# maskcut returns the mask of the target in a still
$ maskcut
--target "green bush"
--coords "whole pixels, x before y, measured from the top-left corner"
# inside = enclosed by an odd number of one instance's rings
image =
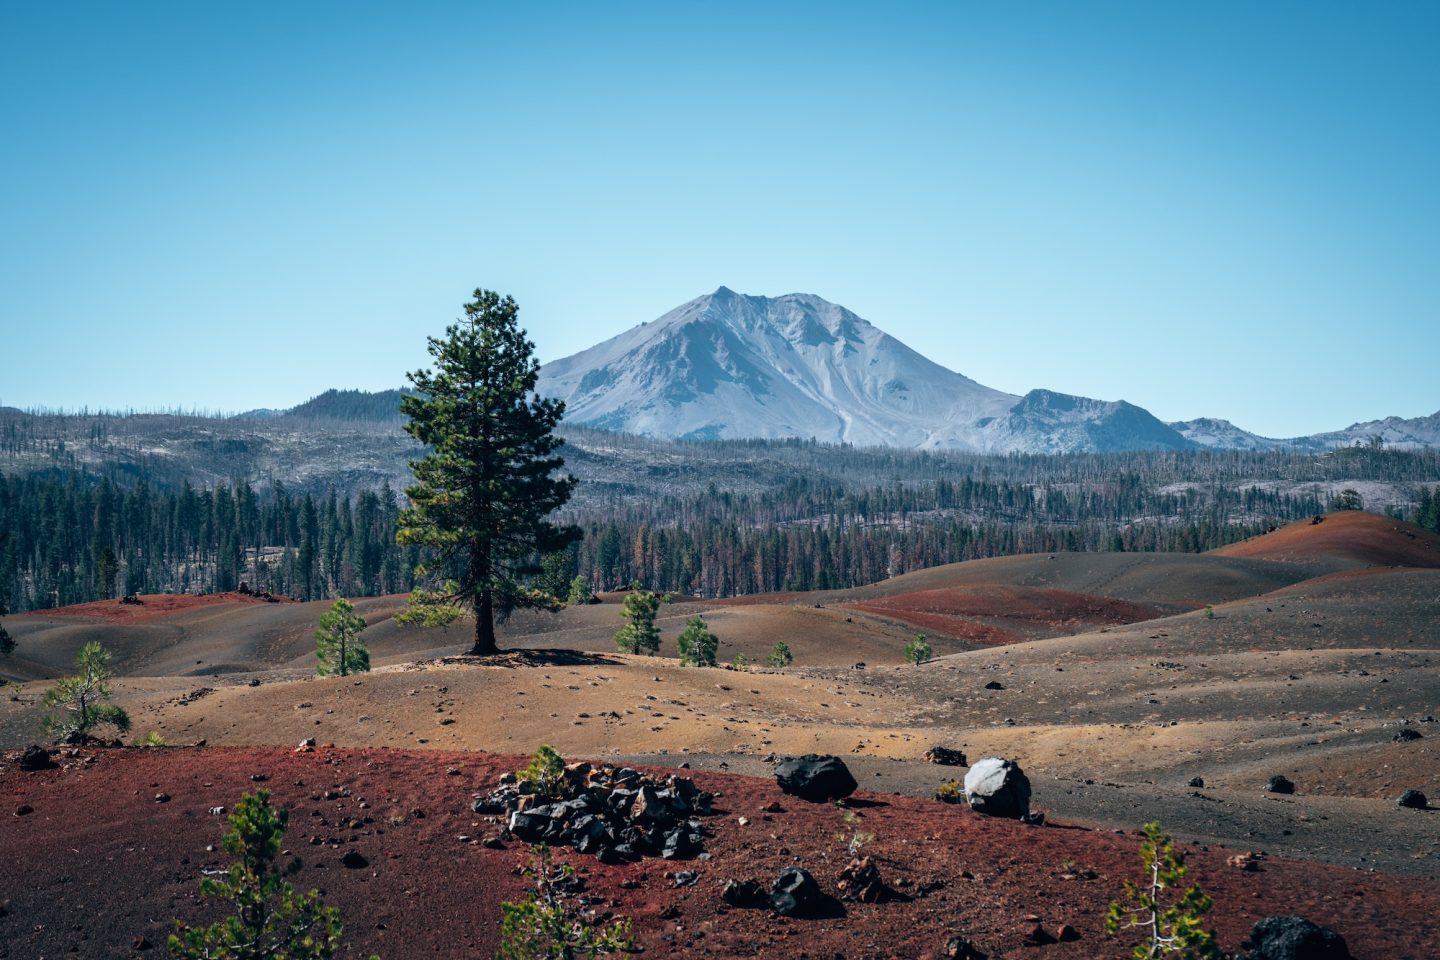
[[[924,633],[919,633],[910,641],[906,645],[904,649],[904,657],[906,661],[916,665],[926,662],[932,658],[933,650]]]
[[[701,616],[691,617],[677,640],[681,666],[716,666],[716,655],[718,647],[718,638],[708,631],[708,625]]]
[[[531,847],[536,863],[524,871],[534,883],[534,890],[519,902],[502,902],[501,941],[498,957],[502,960],[570,960],[629,951],[633,946],[630,919],[621,917],[605,922],[598,920],[593,913],[567,901],[564,892],[575,871],[569,864],[553,865],[549,849],[542,844]]]
[[[935,793],[936,799],[947,803],[964,803],[966,799],[966,794],[961,782],[956,779],[949,779],[941,782]]]
[[[773,668],[783,668],[792,664],[794,659],[790,649],[785,641],[779,639],[772,648],[766,660],[766,666]]]
[[[1178,889],[1187,872],[1183,854],[1175,850],[1172,838],[1161,832],[1159,822],[1145,824],[1141,853],[1144,878],[1141,884],[1127,879],[1124,883],[1129,905],[1123,907],[1119,900],[1110,904],[1105,923],[1106,932],[1114,936],[1124,929],[1141,928],[1147,933],[1131,952],[1132,960],[1145,960],[1173,956],[1186,960],[1218,960],[1222,957],[1213,932],[1203,929],[1202,919],[1214,902],[1193,884],[1168,906],[1164,901]]]
[[[529,765],[516,773],[519,780],[529,780],[539,795],[552,798],[560,795],[564,769],[564,761],[562,756],[550,746],[542,744],[534,754]]]

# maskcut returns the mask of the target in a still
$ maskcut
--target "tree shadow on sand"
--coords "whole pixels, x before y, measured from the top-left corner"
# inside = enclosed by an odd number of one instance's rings
[[[621,662],[605,655],[570,649],[551,648],[547,649],[519,649],[504,651],[492,656],[455,655],[443,657],[430,662],[434,665],[469,665],[512,668],[530,667],[593,666],[620,666]]]

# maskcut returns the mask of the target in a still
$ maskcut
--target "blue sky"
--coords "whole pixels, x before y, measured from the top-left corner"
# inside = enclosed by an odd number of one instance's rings
[[[397,386],[475,285],[513,293],[542,360],[568,355],[723,284],[744,293],[812,292],[845,305],[935,360],[1001,390],[1045,388],[1141,404],[1166,420],[1217,415],[1271,436],[1308,433],[1390,414],[1418,416],[1439,410],[1440,286],[1440,6],[1432,3],[996,4],[148,4],[10,3],[0,6],[0,290],[0,404],[26,406],[290,406],[328,387]]]

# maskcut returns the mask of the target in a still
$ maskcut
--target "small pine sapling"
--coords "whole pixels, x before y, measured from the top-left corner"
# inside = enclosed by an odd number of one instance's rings
[[[298,858],[282,869],[276,862],[288,820],[288,811],[274,809],[269,802],[269,790],[243,795],[229,819],[230,829],[223,837],[221,848],[235,860],[221,877],[204,877],[200,885],[202,896],[222,899],[233,905],[234,912],[208,927],[192,928],[177,920],[177,933],[168,937],[170,955],[190,960],[321,960],[334,957],[340,946],[342,926],[338,909],[326,906],[316,890],[298,894],[287,878],[300,868]]]
[[[112,693],[108,683],[111,676],[108,666],[110,655],[99,643],[92,641],[83,645],[76,659],[77,676],[62,678],[44,694],[44,707],[60,711],[45,718],[43,724],[47,734],[58,742],[80,743],[85,741],[96,727],[109,726],[121,733],[129,732],[130,724],[128,714],[119,706],[109,703]]]
[[[1213,605],[1207,604],[1204,609],[1204,617],[1208,620],[1213,620],[1215,616]]]
[[[792,664],[794,659],[788,644],[783,640],[778,640],[772,648],[766,660],[766,666],[773,668],[783,668]]]
[[[876,838],[874,834],[863,832],[859,829],[860,819],[854,811],[846,811],[842,818],[843,829],[835,835],[836,841],[844,845],[848,855],[852,858],[858,857],[862,849]]]
[[[502,902],[501,940],[498,960],[569,960],[631,951],[633,944],[630,919],[621,917],[602,922],[591,910],[567,900],[566,891],[573,888],[574,867],[568,864],[553,865],[549,848],[540,843],[531,848],[536,862],[523,873],[534,882],[534,890],[519,902]]]
[[[682,666],[701,666],[712,667],[716,666],[716,655],[718,647],[718,638],[708,630],[708,625],[702,617],[696,616],[689,619],[686,626],[677,639],[680,662]]]
[[[728,668],[737,671],[748,671],[749,667],[749,660],[743,652],[738,652],[733,659]]]
[[[578,575],[571,581],[566,602],[571,606],[588,604],[592,597],[592,590],[588,580],[582,575]]]
[[[912,640],[907,643],[904,649],[904,657],[906,661],[915,665],[919,665],[926,662],[932,658],[933,651],[928,639],[924,633],[918,633]]]
[[[1171,956],[1187,960],[1220,960],[1221,956],[1214,933],[1203,928],[1203,918],[1214,902],[1195,885],[1185,889],[1173,903],[1166,905],[1167,891],[1172,897],[1187,873],[1183,854],[1175,850],[1172,838],[1162,833],[1158,820],[1145,825],[1141,853],[1144,876],[1142,883],[1126,880],[1124,884],[1130,905],[1124,907],[1119,901],[1111,902],[1105,923],[1106,931],[1113,936],[1124,929],[1141,928],[1145,937],[1131,952],[1132,960],[1151,960]]]
[[[536,751],[528,766],[517,772],[517,777],[522,781],[528,781],[534,788],[536,794],[550,799],[560,796],[564,770],[564,759],[552,746],[542,744]]]
[[[361,634],[366,628],[366,621],[355,613],[354,608],[345,598],[338,598],[321,618],[315,634],[317,661],[317,673],[321,676],[345,676],[355,673],[370,672],[370,658]]]
[[[661,600],[654,592],[642,589],[636,583],[625,597],[621,615],[629,622],[614,635],[614,643],[621,652],[638,654],[643,650],[653,655],[660,647],[660,633],[654,622]]]

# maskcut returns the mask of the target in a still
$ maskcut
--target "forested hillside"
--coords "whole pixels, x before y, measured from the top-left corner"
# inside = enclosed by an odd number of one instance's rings
[[[1431,494],[1440,469],[1435,453],[1356,449],[1323,454],[1197,452],[1060,456],[950,457],[786,443],[665,444],[591,431],[571,441],[569,465],[589,481],[563,515],[586,535],[563,556],[546,558],[541,583],[559,594],[577,573],[603,589],[639,580],[658,589],[712,596],[845,587],[940,563],[1028,551],[1203,551],[1339,505],[1387,510],[1440,530],[1440,497]],[[394,527],[401,496],[383,479],[377,489],[294,490],[282,482],[169,483],[134,477],[132,470],[71,468],[0,474],[0,599],[16,611],[144,592],[230,591],[243,581],[258,590],[310,598],[406,592],[422,553],[395,545]]]

